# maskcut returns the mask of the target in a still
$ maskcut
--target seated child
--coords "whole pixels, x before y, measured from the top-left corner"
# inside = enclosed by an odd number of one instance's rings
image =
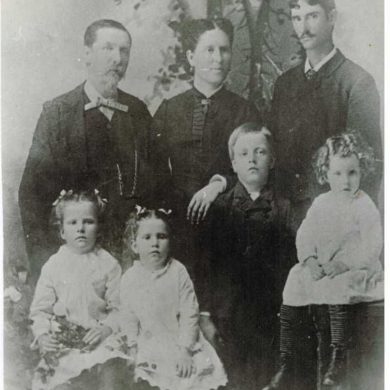
[[[114,358],[128,358],[120,351],[121,343],[113,333],[117,328],[115,316],[119,306],[119,284],[122,270],[114,258],[97,244],[99,225],[105,205],[97,192],[76,192],[63,190],[53,206],[61,236],[65,243],[43,266],[31,307],[30,317],[33,322],[32,329],[35,338],[32,346],[38,346],[42,357],[33,380],[33,390],[50,389],[67,389],[80,388],[85,389],[108,388],[115,389],[115,363],[121,364]]]
[[[168,213],[164,210],[148,210],[139,208],[130,219],[126,232],[131,243],[133,251],[140,256],[122,277],[120,292],[121,304],[120,315],[121,329],[126,337],[131,356],[135,357],[135,389],[148,389],[157,387],[161,390],[204,390],[217,389],[228,382],[222,365],[214,349],[205,339],[199,329],[199,317],[198,304],[192,282],[185,267],[178,261],[170,256],[171,232],[168,220]]]
[[[299,262],[291,269],[284,289],[281,316],[280,369],[265,390],[288,388],[291,371],[297,332],[304,313],[309,305],[327,305],[330,321],[332,356],[323,379],[323,384],[330,386],[340,385],[345,375],[345,355],[348,338],[348,317],[352,305],[362,302],[370,302],[383,299],[383,272],[379,258],[382,248],[382,232],[379,212],[370,197],[360,189],[360,178],[369,173],[374,162],[372,149],[363,144],[354,134],[344,134],[328,138],[324,146],[319,149],[315,159],[315,167],[317,178],[320,184],[329,184],[330,191],[318,196],[314,201],[298,231],[296,241]]]
[[[267,129],[255,123],[245,123],[233,131],[228,142],[230,158],[238,180],[233,188],[220,196],[212,206],[204,224],[203,246],[209,250],[208,273],[209,287],[206,291],[210,301],[209,310],[224,343],[226,352],[225,363],[247,385],[251,382],[256,386],[267,379],[266,371],[272,368],[272,347],[277,321],[277,314],[280,306],[282,289],[289,269],[295,261],[294,233],[289,229],[290,204],[288,200],[281,198],[275,190],[272,183],[272,171],[274,159],[271,135]],[[241,371],[246,368],[248,373]]]

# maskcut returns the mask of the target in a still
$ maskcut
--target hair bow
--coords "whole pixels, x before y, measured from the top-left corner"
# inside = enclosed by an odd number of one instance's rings
[[[159,208],[158,211],[163,213],[168,216],[172,213],[172,210],[170,209],[167,210],[162,208]]]
[[[52,206],[56,207],[60,201],[64,198],[64,196],[68,194],[68,195],[72,195],[73,194],[73,190],[68,190],[67,192],[64,188],[60,193],[56,200],[52,203]]]
[[[136,212],[137,216],[138,216],[143,213],[147,210],[146,208],[139,205],[135,205]]]

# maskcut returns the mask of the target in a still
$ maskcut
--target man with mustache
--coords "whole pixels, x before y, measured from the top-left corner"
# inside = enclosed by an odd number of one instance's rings
[[[289,70],[276,81],[272,106],[270,127],[275,138],[277,151],[276,156],[275,178],[278,185],[291,200],[293,227],[298,228],[314,198],[326,189],[316,184],[312,162],[312,156],[328,137],[347,130],[355,130],[374,150],[379,161],[382,157],[380,122],[380,100],[375,83],[370,74],[344,56],[334,45],[332,37],[336,19],[335,0],[290,0],[291,15],[294,30],[307,56],[303,63]],[[310,317],[314,317],[319,345],[320,367],[322,375],[330,360],[329,350],[325,349],[329,335],[329,316],[321,306],[314,305],[308,310],[302,310],[294,320],[292,310],[282,312],[281,321],[291,327],[295,319],[305,326],[296,349],[292,351],[292,341],[287,337],[280,337],[280,362],[279,369],[270,382],[263,390],[279,390],[291,388],[293,381],[294,361],[292,357],[298,357],[302,373],[295,380],[295,385],[301,389],[316,389],[316,371],[311,362],[315,360],[315,354],[308,344],[310,337],[315,338]],[[374,181],[362,183],[365,190],[376,200],[382,175],[378,173]],[[336,357],[332,356],[334,367],[340,364]],[[380,172],[382,163],[377,163]]]
[[[291,69],[278,78],[275,85],[270,126],[276,141],[277,149],[277,181],[291,199],[294,207],[294,224],[298,227],[313,199],[322,191],[314,177],[311,161],[314,152],[331,136],[346,129],[356,130],[374,150],[379,161],[382,157],[380,122],[380,100],[375,83],[370,74],[344,56],[334,45],[332,37],[336,19],[335,0],[290,0],[291,16],[294,29],[306,53],[306,57],[303,63]],[[376,200],[381,177],[379,173],[374,181],[365,183],[364,189]]]
[[[103,245],[117,257],[121,256],[121,237],[126,217],[138,199],[144,204],[148,195],[152,192],[147,183],[151,182],[148,164],[147,147],[151,117],[144,103],[135,97],[118,89],[118,83],[125,75],[129,60],[131,45],[131,36],[123,25],[113,20],[101,20],[93,22],[87,29],[84,38],[87,80],[75,89],[44,104],[35,132],[19,190],[19,202],[27,249],[33,277],[37,276],[43,264],[59,245],[58,240],[52,232],[49,222],[52,203],[58,196],[62,189],[95,189],[108,201],[105,227],[102,233]]]

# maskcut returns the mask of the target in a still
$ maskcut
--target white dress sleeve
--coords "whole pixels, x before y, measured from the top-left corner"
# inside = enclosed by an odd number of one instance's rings
[[[107,305],[106,308],[109,313],[107,317],[102,321],[103,324],[109,326],[116,333],[119,329],[119,321],[118,317],[120,298],[120,288],[121,272],[121,268],[115,259],[115,262],[109,272],[107,276],[106,291],[104,297]]]
[[[57,300],[53,279],[51,263],[49,258],[49,260],[42,268],[40,277],[37,284],[30,310],[30,318],[33,322],[32,327],[32,331],[35,338],[36,339],[43,334],[48,333],[50,329],[50,321],[53,316],[53,308]]]
[[[320,203],[317,197],[309,209],[305,218],[301,224],[297,232],[296,241],[297,254],[299,262],[302,263],[306,261],[310,257],[317,257],[316,238],[316,227],[319,222],[320,207]]]
[[[129,292],[129,283],[128,279],[125,274],[122,278],[120,285],[120,309],[118,315],[118,321],[120,328],[121,333],[126,336],[127,341],[126,342],[129,347],[137,345],[137,340],[139,333],[139,320],[131,306],[131,302],[128,296]]]
[[[363,269],[368,269],[378,262],[383,246],[383,235],[380,215],[378,210],[372,200],[365,194],[356,205],[357,219],[357,227],[360,233],[357,240],[352,240],[345,243],[344,248],[334,260],[342,261],[345,264],[352,270]]]
[[[183,265],[179,270],[179,315],[180,313],[179,322],[179,346],[192,349],[198,340],[199,334],[199,310],[198,303],[192,282],[188,273]]]

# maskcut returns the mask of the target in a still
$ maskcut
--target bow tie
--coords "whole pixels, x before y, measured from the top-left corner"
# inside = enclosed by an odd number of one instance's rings
[[[92,101],[86,104],[84,108],[85,111],[95,108],[97,108],[101,107],[101,106],[120,111],[124,112],[128,112],[128,106],[126,105],[121,104],[115,101],[99,97],[94,101]]]

